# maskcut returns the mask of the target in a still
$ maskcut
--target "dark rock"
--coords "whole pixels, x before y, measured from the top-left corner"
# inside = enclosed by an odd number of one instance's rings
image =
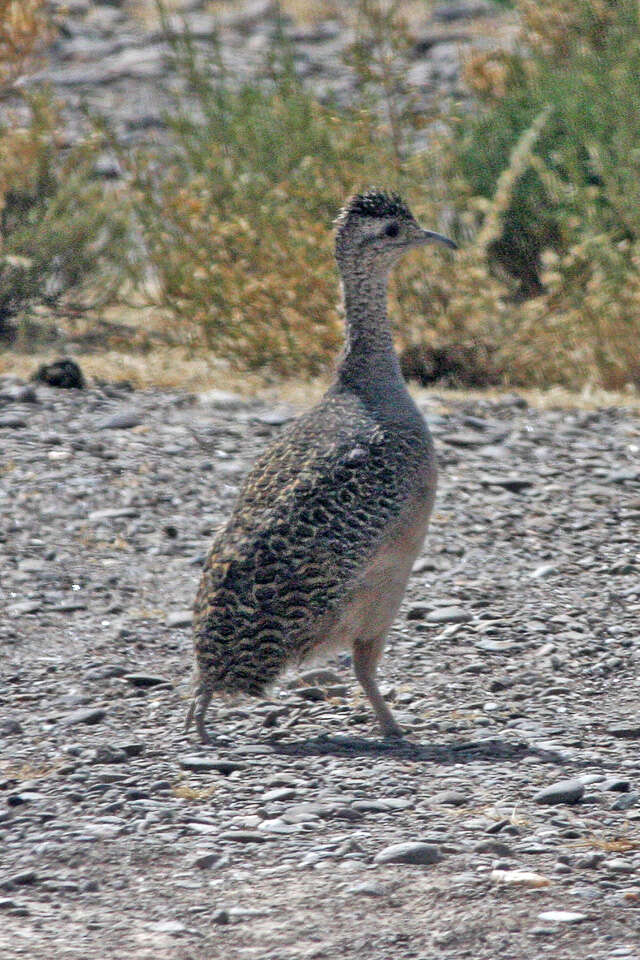
[[[241,762],[234,761],[222,758],[199,757],[194,755],[181,757],[178,762],[182,768],[195,772],[205,772],[213,770],[226,775],[238,770],[244,769],[245,765]]]
[[[165,621],[167,628],[176,628],[191,627],[193,620],[193,612],[190,610],[178,611],[180,610],[169,613]]]
[[[619,723],[607,725],[606,730],[607,734],[614,737],[624,739],[640,739],[640,721],[636,722],[626,723]]]
[[[38,874],[33,870],[26,870],[16,873],[10,874],[0,878],[0,888],[6,890],[12,890],[18,887],[29,886],[36,884],[39,880]]]
[[[171,682],[163,677],[155,675],[140,673],[125,674],[124,678],[129,684],[137,688],[148,688],[156,686],[170,686]]]
[[[69,358],[61,358],[51,363],[41,365],[31,378],[35,381],[40,382],[52,387],[66,389],[83,389],[87,386],[82,372],[77,362]]]
[[[8,414],[0,416],[0,429],[25,429],[28,425],[27,420],[21,416],[13,414]]]
[[[443,607],[432,610],[426,617],[427,621],[431,623],[444,624],[453,623],[457,624],[470,622],[473,618],[472,614],[460,607],[450,606],[452,607]]]
[[[379,864],[392,863],[399,863],[425,865],[434,864],[442,860],[442,855],[438,847],[432,844],[417,842],[405,842],[391,845],[385,848],[375,856],[374,861]]]
[[[96,724],[106,717],[106,710],[103,708],[83,708],[66,715],[61,722],[66,726],[70,726],[78,724]]]
[[[578,802],[583,798],[585,787],[581,780],[565,780],[556,783],[537,792],[533,798],[534,802],[541,804],[573,804]]]

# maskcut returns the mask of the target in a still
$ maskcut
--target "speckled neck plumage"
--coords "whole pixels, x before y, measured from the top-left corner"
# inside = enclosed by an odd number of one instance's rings
[[[338,367],[334,391],[351,390],[358,394],[367,404],[392,409],[403,420],[408,408],[415,409],[408,395],[394,346],[387,308],[388,270],[370,271],[361,263],[342,270],[342,287],[346,326],[346,341],[342,357]]]

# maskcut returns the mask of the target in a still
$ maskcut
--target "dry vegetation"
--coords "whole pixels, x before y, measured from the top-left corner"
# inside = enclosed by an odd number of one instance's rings
[[[408,3],[358,0],[350,15],[358,33],[347,58],[359,81],[360,100],[350,113],[319,105],[297,79],[283,33],[276,31],[270,56],[270,82],[235,89],[224,75],[214,46],[206,60],[185,35],[172,36],[176,64],[191,98],[175,105],[168,149],[128,156],[130,197],[156,279],[142,288],[156,307],[152,341],[138,338],[146,353],[128,364],[133,381],[146,378],[134,368],[155,369],[163,383],[180,367],[194,384],[221,370],[282,377],[326,375],[342,336],[330,226],[345,195],[375,182],[402,191],[424,224],[453,233],[462,248],[456,256],[422,254],[407,260],[393,280],[392,309],[399,347],[407,352],[407,367],[427,381],[442,357],[449,382],[467,386],[565,387],[590,390],[628,390],[640,386],[640,255],[639,175],[640,15],[636,0],[573,0],[560,6],[548,0],[518,0],[523,39],[515,52],[475,54],[466,65],[466,79],[478,97],[479,109],[452,118],[449,132],[423,152],[415,149],[416,131],[433,121],[403,79],[412,39]],[[33,197],[46,156],[55,186],[56,203],[47,192],[28,226],[51,262],[60,263],[42,241],[70,220],[66,194],[86,190],[83,216],[106,217],[104,198],[87,176],[91,144],[75,181],[55,145],[55,113],[42,105],[30,130],[5,130],[0,147],[0,211],[5,218],[11,192]],[[43,272],[27,243],[18,244],[20,215],[0,250],[0,310],[13,290],[21,295],[3,309],[14,312],[49,295],[34,282]],[[127,211],[110,200],[106,224],[118,242],[85,259],[87,223],[76,225],[72,263],[80,268],[59,285],[64,292],[99,274],[123,275]]]

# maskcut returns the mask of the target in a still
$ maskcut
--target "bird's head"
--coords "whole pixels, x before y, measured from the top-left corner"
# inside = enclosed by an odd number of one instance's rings
[[[458,246],[444,235],[421,228],[406,204],[398,195],[372,189],[365,193],[352,196],[343,207],[336,220],[336,258],[342,270],[358,263],[369,269],[386,271],[405,253],[413,248],[432,243],[440,243],[454,250]]]

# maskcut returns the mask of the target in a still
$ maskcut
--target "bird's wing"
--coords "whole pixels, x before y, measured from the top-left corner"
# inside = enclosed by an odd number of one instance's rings
[[[350,591],[383,537],[388,524],[400,511],[414,488],[416,471],[424,461],[424,438],[399,435],[362,416],[354,429],[352,418],[339,406],[299,420],[260,457],[246,479],[229,522],[216,537],[208,557],[196,603],[196,644],[221,654],[220,644],[273,645],[273,654],[284,636],[294,649],[316,620],[336,607]]]

